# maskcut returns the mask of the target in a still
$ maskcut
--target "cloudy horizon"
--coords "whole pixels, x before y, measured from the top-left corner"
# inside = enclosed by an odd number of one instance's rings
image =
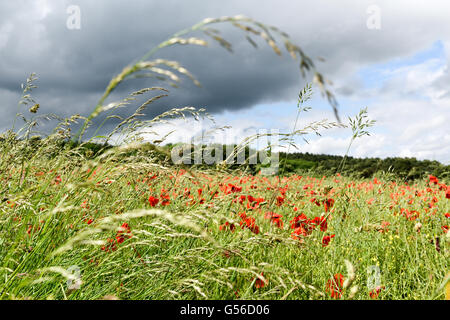
[[[40,113],[54,113],[66,117],[76,113],[87,117],[100,98],[110,79],[131,63],[177,31],[193,25],[204,19],[241,14],[281,29],[313,59],[318,71],[333,82],[331,88],[339,104],[339,114],[344,123],[366,106],[370,119],[376,120],[375,126],[370,128],[371,136],[357,139],[350,150],[350,157],[412,157],[450,163],[450,85],[450,19],[450,3],[443,1],[343,1],[335,2],[318,0],[313,3],[304,1],[203,1],[199,0],[181,1],[108,0],[91,1],[83,0],[28,0],[12,1],[0,0],[0,107],[3,115],[0,120],[1,133],[11,127],[21,93],[20,85],[32,71],[39,77],[33,95],[41,107]],[[201,89],[193,85],[184,77],[178,88],[171,88],[169,97],[162,99],[148,109],[146,119],[150,119],[172,107],[193,106],[206,109],[220,126],[231,125],[226,137],[241,140],[253,130],[274,129],[289,133],[294,124],[298,93],[311,78],[303,79],[295,62],[284,49],[280,58],[259,38],[256,49],[248,43],[243,34],[224,25],[216,26],[234,47],[232,54],[211,41],[208,48],[196,46],[176,46],[159,51],[154,57],[179,61],[202,83]],[[308,135],[309,144],[299,141],[300,152],[343,155],[350,141],[351,129],[322,130],[322,136]],[[300,117],[299,127],[320,119],[335,120],[332,108],[315,85],[313,98],[307,103],[312,109]],[[176,142],[199,134],[205,127],[195,123],[176,120],[171,124],[158,128],[161,135],[177,128],[167,141]],[[136,79],[121,84],[106,102],[121,100],[133,91],[150,86],[168,86],[150,79]],[[80,28],[68,28],[67,21],[70,16],[66,10],[70,5],[80,8]],[[371,28],[367,21],[379,13],[379,27]],[[111,124],[104,127],[104,133],[113,128]],[[222,134],[214,142],[224,142]]]

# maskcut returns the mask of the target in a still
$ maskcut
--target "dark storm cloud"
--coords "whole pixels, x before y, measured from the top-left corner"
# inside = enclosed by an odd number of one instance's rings
[[[125,66],[177,31],[210,16],[222,15],[227,11],[238,13],[233,10],[217,10],[217,4],[212,6],[200,1],[183,6],[178,2],[162,2],[132,1],[125,4],[121,1],[109,1],[102,4],[91,1],[74,1],[81,9],[81,30],[70,30],[65,27],[67,16],[65,9],[73,2],[58,3],[54,1],[49,2],[51,11],[43,18],[36,17],[41,9],[27,0],[14,4],[2,4],[2,13],[9,12],[10,16],[5,17],[14,26],[8,33],[8,40],[1,53],[0,66],[1,71],[0,88],[19,93],[19,86],[30,72],[37,72],[39,79],[35,96],[40,99],[44,110],[69,115],[73,113],[89,114],[95,104],[94,96],[100,97],[109,80]],[[148,113],[153,116],[172,106],[192,105],[206,108],[212,113],[228,109],[237,109],[247,107],[264,100],[275,100],[286,96],[284,92],[294,85],[298,85],[299,73],[294,63],[285,56],[281,60],[260,40],[261,49],[256,50],[247,43],[241,33],[233,32],[226,38],[236,46],[234,54],[229,53],[219,46],[211,43],[210,48],[197,48],[179,47],[162,51],[156,56],[179,61],[196,75],[202,84],[203,88],[196,88],[185,78],[180,85],[181,89],[171,89],[170,98],[153,105]],[[133,91],[145,86],[165,84],[146,81],[129,81],[120,85],[115,95],[118,99]],[[10,98],[3,103],[12,104]],[[0,125],[5,126],[5,118]],[[24,13],[18,14],[21,9]]]
[[[0,87],[4,93],[0,98],[3,116],[0,120],[0,128],[8,127],[13,113],[5,110],[14,110],[22,82],[30,72],[37,72],[39,79],[36,94],[44,112],[53,112],[66,116],[76,113],[88,115],[111,78],[124,67],[175,32],[209,17],[242,14],[281,28],[313,58],[323,55],[328,61],[318,64],[319,70],[336,82],[350,74],[362,65],[384,60],[416,50],[418,46],[425,46],[436,38],[424,32],[411,31],[408,25],[414,18],[404,17],[386,1],[383,29],[377,33],[366,29],[366,8],[373,1],[343,1],[338,5],[325,0],[313,3],[286,1],[145,1],[141,0],[119,1],[91,1],[24,0],[20,1],[1,1],[0,6]],[[235,46],[233,55],[210,41],[210,48],[179,46],[161,51],[154,57],[176,60],[192,72],[202,84],[203,88],[196,88],[185,78],[178,89],[170,89],[170,97],[160,101],[148,109],[148,117],[153,116],[171,107],[189,105],[206,108],[211,113],[248,108],[258,103],[294,100],[302,82],[298,66],[285,51],[280,58],[261,40],[257,50],[247,43],[242,32],[224,27],[224,36]],[[147,81],[133,80],[120,85],[108,101],[119,100],[131,92],[143,87],[164,84]],[[71,4],[81,6],[81,30],[66,29],[67,8]],[[345,82],[336,87],[343,87],[336,92],[349,96],[354,92]],[[419,26],[425,26],[429,21],[414,21]],[[411,32],[410,37],[405,37],[405,32]]]

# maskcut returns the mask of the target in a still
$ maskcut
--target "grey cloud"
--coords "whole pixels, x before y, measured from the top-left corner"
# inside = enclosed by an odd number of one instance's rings
[[[178,30],[190,26],[207,17],[242,14],[281,28],[313,58],[323,55],[327,62],[317,64],[318,69],[335,82],[338,95],[352,95],[350,88],[360,86],[350,75],[360,67],[411,53],[433,42],[450,27],[439,8],[411,10],[409,2],[399,1],[396,6],[387,1],[378,1],[382,11],[382,29],[378,31],[368,30],[365,25],[367,17],[366,8],[374,1],[342,1],[338,4],[323,0],[314,2],[272,1],[163,1],[118,0],[100,1],[55,1],[3,1],[0,5],[0,30],[7,30],[4,43],[0,42],[0,88],[9,93],[8,98],[0,97],[2,108],[8,108],[13,102],[11,96],[20,91],[19,86],[30,72],[38,72],[40,88],[36,91],[45,112],[55,112],[67,116],[73,113],[88,114],[112,77],[128,64]],[[149,118],[173,106],[191,105],[206,108],[211,113],[248,108],[258,103],[294,100],[303,82],[299,74],[297,62],[292,61],[285,51],[280,59],[267,45],[259,40],[260,48],[256,50],[246,42],[242,34],[224,27],[224,36],[234,44],[235,51],[232,55],[213,43],[209,48],[178,47],[161,51],[156,57],[178,60],[199,79],[204,88],[196,88],[185,78],[179,89],[171,89],[170,97],[160,101],[148,110]],[[71,31],[65,27],[67,17],[66,9],[69,4],[80,5],[82,20],[82,30]],[[162,83],[132,80],[120,86],[110,100],[118,100],[134,90]],[[49,4],[51,10],[46,17],[40,17],[38,5]],[[6,127],[11,120],[2,116],[0,127]]]

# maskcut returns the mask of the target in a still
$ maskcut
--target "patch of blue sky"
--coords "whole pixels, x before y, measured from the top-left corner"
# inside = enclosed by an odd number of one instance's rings
[[[226,111],[216,116],[218,123],[227,124],[234,122],[248,122],[250,130],[267,129],[277,129],[281,132],[287,133],[292,131],[297,113],[297,103],[295,96],[291,102],[262,103],[249,108],[236,111]],[[406,57],[400,57],[384,63],[375,64],[361,69],[357,74],[361,79],[365,88],[363,89],[379,89],[383,87],[384,83],[394,75],[396,70],[406,69],[404,67],[419,65],[428,61],[435,61],[428,65],[430,71],[434,71],[446,64],[445,48],[441,41],[436,41],[428,48],[410,56]],[[309,124],[304,120],[313,117],[316,119],[327,119],[330,121],[336,121],[331,107],[325,98],[320,93],[319,89],[313,86],[313,98],[303,105],[313,108],[307,114],[300,115],[297,129]],[[370,119],[370,106],[377,100],[376,98],[356,99],[352,96],[346,97],[347,96],[336,95],[339,105],[339,114],[343,124],[348,124],[348,117],[354,118],[362,108],[368,107],[368,114]],[[323,136],[330,134],[335,138],[350,138],[352,133],[350,128],[328,131],[322,130]],[[368,130],[373,134],[389,134],[384,126],[376,125]],[[309,134],[306,138],[314,140],[314,134]],[[296,142],[301,143],[302,137],[297,137]],[[385,149],[389,149],[388,145]]]
[[[358,75],[366,88],[381,88],[386,80],[390,78],[395,70],[396,70],[410,66],[415,66],[434,59],[437,62],[429,65],[430,71],[435,71],[445,65],[446,63],[445,47],[441,40],[437,40],[429,47],[410,56],[396,58],[384,63],[375,64],[361,69],[358,73]]]

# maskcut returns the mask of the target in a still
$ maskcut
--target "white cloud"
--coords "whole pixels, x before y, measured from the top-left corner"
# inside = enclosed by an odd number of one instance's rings
[[[41,20],[45,19],[52,11],[52,7],[49,1],[50,0],[34,0],[35,10],[36,10],[38,19]]]
[[[13,28],[13,24],[10,22],[8,22],[0,26],[0,50],[7,45],[7,43],[10,37],[10,34]]]

